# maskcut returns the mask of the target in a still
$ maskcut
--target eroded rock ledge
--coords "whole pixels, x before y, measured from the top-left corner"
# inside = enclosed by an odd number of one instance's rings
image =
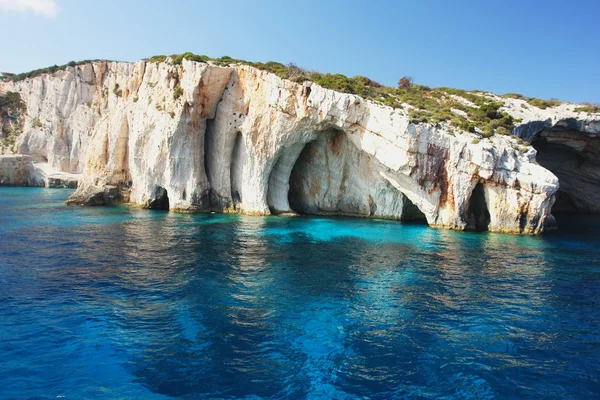
[[[500,135],[479,141],[471,133],[452,134],[444,125],[410,124],[405,111],[376,104],[354,95],[340,93],[309,83],[297,84],[248,66],[223,67],[184,60],[181,65],[140,61],[136,63],[91,63],[20,82],[1,83],[0,91],[18,91],[27,105],[28,118],[17,142],[18,154],[29,154],[46,161],[50,167],[73,174],[82,173],[77,191],[68,199],[69,204],[99,205],[114,202],[127,202],[148,207],[188,212],[216,211],[261,214],[298,212],[354,215],[404,220],[424,218],[431,226],[515,233],[541,233],[550,213],[559,182],[553,174],[535,162],[535,149],[517,145],[515,138]]]

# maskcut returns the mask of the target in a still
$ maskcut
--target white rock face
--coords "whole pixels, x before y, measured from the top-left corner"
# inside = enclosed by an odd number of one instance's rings
[[[15,185],[36,186],[40,186],[38,177],[34,175],[32,158],[30,156],[18,155],[6,155],[4,156],[0,156],[0,184],[5,185]]]
[[[0,83],[0,91],[18,91],[27,105],[27,116],[23,133],[16,142],[20,153],[29,154],[56,170],[83,174],[71,203],[103,203],[107,198],[146,206],[185,211],[219,211],[264,214],[297,211],[408,219],[423,215],[430,225],[458,229],[473,228],[475,208],[471,202],[476,185],[480,182],[489,217],[489,230],[514,233],[540,233],[551,209],[559,183],[554,175],[534,162],[535,150],[515,151],[516,141],[512,137],[496,136],[476,143],[474,134],[463,133],[454,137],[444,125],[410,124],[405,112],[311,84],[300,85],[248,66],[221,67],[184,60],[181,65],[140,61],[134,64],[97,62],[14,83]]]
[[[76,188],[81,175],[56,170],[52,168],[46,163],[36,163],[32,156],[17,154],[19,155],[0,155],[0,185],[29,186],[37,186],[57,188]]]

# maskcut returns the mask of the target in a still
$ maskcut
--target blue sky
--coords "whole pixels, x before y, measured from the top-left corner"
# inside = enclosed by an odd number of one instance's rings
[[[338,72],[349,76],[364,75],[387,85],[395,85],[401,76],[410,75],[420,84],[486,90],[498,93],[517,92],[530,96],[581,102],[600,102],[600,0],[526,0],[497,2],[456,0],[384,1],[323,0],[319,1],[165,0],[0,0],[0,37],[3,41],[0,56],[0,71],[20,72],[75,60],[100,58],[131,61],[158,54],[171,54],[189,51],[216,57],[224,55],[255,61],[293,62],[302,67],[323,72]]]

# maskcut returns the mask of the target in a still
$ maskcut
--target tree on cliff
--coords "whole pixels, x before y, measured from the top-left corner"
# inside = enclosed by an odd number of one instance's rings
[[[405,88],[409,89],[412,86],[413,82],[413,78],[408,76],[403,76],[398,82],[398,88],[403,89],[401,88]]]

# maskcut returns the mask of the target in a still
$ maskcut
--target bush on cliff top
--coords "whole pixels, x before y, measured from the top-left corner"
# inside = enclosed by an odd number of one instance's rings
[[[589,103],[584,103],[584,105],[580,107],[577,107],[573,110],[576,112],[597,113],[600,113],[600,105],[593,104]]]
[[[509,134],[514,128],[514,118],[499,109],[504,105],[483,92],[462,90],[444,87],[432,88],[412,83],[400,85],[396,88],[385,86],[364,76],[347,77],[341,74],[327,74],[303,69],[293,64],[284,64],[271,61],[265,63],[247,61],[225,56],[218,58],[211,58],[205,55],[197,55],[190,52],[168,56],[159,55],[144,59],[148,62],[165,62],[170,56],[172,65],[180,65],[184,59],[199,62],[208,62],[220,66],[228,66],[238,64],[248,65],[275,74],[281,78],[299,83],[311,81],[325,88],[359,96],[395,108],[407,110],[412,123],[446,123],[462,130],[479,133],[483,136],[489,136],[493,134]],[[87,60],[80,62],[74,62],[61,66],[55,66],[17,75],[11,80],[19,80],[40,75],[44,73],[52,73],[70,66],[80,65],[91,61]],[[504,97],[525,99],[531,105],[542,108],[558,105],[560,101],[529,98],[515,93],[508,93]],[[587,108],[578,110],[589,112]],[[470,104],[460,100],[467,99]]]
[[[107,60],[85,60],[77,62],[73,61],[66,64],[60,66],[56,65],[31,71],[18,74],[12,77],[6,79],[15,82],[24,80],[28,78],[33,78],[48,73],[52,74],[56,72],[65,70],[69,67],[74,67],[85,64],[92,63],[90,62],[109,61]]]
[[[549,107],[554,107],[563,103],[558,100],[554,99],[546,100],[528,97],[517,93],[508,93],[501,96],[505,98],[520,99],[526,101],[529,105],[534,106],[541,109],[545,109]]]

